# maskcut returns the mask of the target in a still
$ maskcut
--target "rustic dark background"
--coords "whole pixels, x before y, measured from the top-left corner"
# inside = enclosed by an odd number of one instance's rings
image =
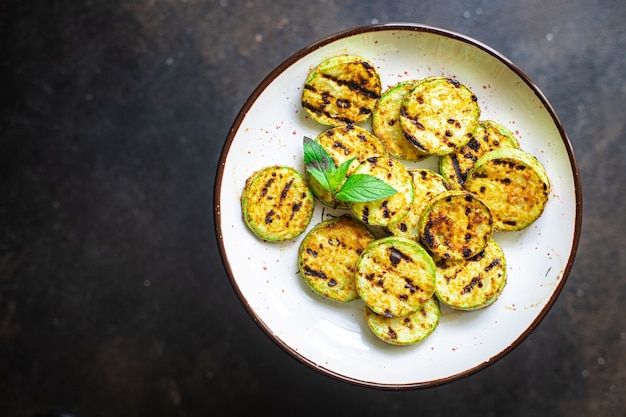
[[[626,266],[624,257],[626,60],[626,3],[621,0],[404,1],[172,0],[53,0],[36,2],[0,0],[0,415],[21,417],[62,415],[77,417],[128,416],[286,415],[437,416],[618,416],[626,410]],[[470,378],[427,390],[392,392],[356,387],[319,374],[290,357],[265,336],[244,310],[228,280],[218,254],[213,215],[213,185],[220,151],[236,114],[258,83],[288,56],[321,37],[356,26],[393,21],[424,23],[464,33],[495,48],[520,66],[540,86],[559,114],[575,148],[583,185],[584,220],[577,260],[559,300],[534,333],[508,356]]]

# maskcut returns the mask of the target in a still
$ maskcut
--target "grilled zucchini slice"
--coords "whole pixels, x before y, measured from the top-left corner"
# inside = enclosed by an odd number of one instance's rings
[[[357,291],[367,307],[377,314],[387,317],[405,317],[419,310],[434,294],[436,274],[434,262],[426,250],[418,243],[406,238],[390,236],[376,240],[369,244],[358,260],[355,274]]]
[[[374,135],[369,131],[359,126],[348,124],[327,129],[319,135],[315,139],[326,151],[337,166],[352,158],[356,158],[349,170],[348,175],[359,163],[372,156],[381,155],[386,155],[386,150],[382,142]],[[306,178],[313,193],[324,204],[331,207],[347,208],[347,204],[339,200],[333,199],[331,193],[324,188],[314,177],[307,172]]]
[[[425,159],[426,155],[417,148],[405,137],[399,120],[400,116],[400,109],[404,95],[414,87],[416,81],[405,81],[394,85],[384,92],[378,101],[372,116],[372,128],[374,133],[384,144],[390,156],[406,161],[415,162]]]
[[[364,310],[364,315],[366,323],[373,333],[381,340],[390,344],[397,345],[411,345],[422,341],[434,332],[439,323],[441,314],[439,302],[436,297],[431,297],[418,311],[405,317],[397,317],[391,318],[376,314],[370,309],[366,307]]]
[[[434,258],[436,266],[436,285],[435,294],[441,302],[454,309],[473,310],[484,308],[495,302],[502,292],[506,284],[506,262],[505,255],[501,247],[494,239],[490,239],[482,252],[468,259],[453,261],[440,258]]]
[[[412,179],[414,188],[414,199],[410,209],[406,216],[398,222],[391,225],[386,228],[388,232],[396,236],[403,236],[414,240],[419,241],[420,237],[419,230],[419,223],[423,213],[429,202],[437,195],[448,190],[446,183],[441,175],[429,169],[411,168],[407,168]]]
[[[494,121],[488,120],[484,120],[479,122],[477,129],[468,143],[456,152],[440,157],[439,162],[439,170],[450,186],[451,188],[462,189],[468,173],[480,156],[490,151],[501,148],[519,148],[519,143],[517,139],[510,130]]]
[[[444,259],[464,259],[472,257],[483,251],[493,232],[492,216],[488,206],[473,194],[464,190],[449,190],[434,197],[426,209],[419,223],[420,235],[420,240],[426,248],[436,255]]]
[[[348,203],[350,209],[356,217],[366,224],[378,226],[388,226],[401,220],[409,211],[414,198],[414,191],[412,179],[405,165],[400,162],[389,157],[375,156],[367,159],[354,169],[353,174],[368,174],[378,178],[395,188],[397,192],[388,198],[367,202],[352,202]]]
[[[349,55],[342,55],[327,59],[311,71],[305,81],[301,102],[303,107],[312,119],[323,125],[335,126],[343,124],[355,124],[365,122],[370,116],[381,93],[382,87],[379,75],[373,66],[366,60],[359,56]]]
[[[476,194],[490,209],[493,216],[494,229],[502,231],[516,231],[526,228],[536,220],[542,213],[547,203],[550,190],[550,182],[542,164],[531,154],[519,149],[499,149],[486,154],[479,159],[468,175],[465,185],[466,189]]]
[[[260,238],[269,241],[284,241],[300,235],[309,225],[314,209],[314,197],[302,175],[294,168],[276,165],[267,167],[255,172],[247,179],[240,199],[244,221],[251,231]]]
[[[359,297],[356,289],[355,276],[356,264],[361,254],[370,243],[375,239],[372,233],[362,224],[346,216],[342,216],[319,223],[307,233],[299,247],[298,262],[299,271],[306,282],[313,291],[332,300],[343,302],[351,301]]]
[[[413,89],[403,96],[400,113],[400,123],[405,136],[419,151],[426,155],[444,155],[455,151],[465,145],[471,138],[478,124],[481,111],[477,98],[469,88],[455,79],[438,76],[432,76],[417,82]]]

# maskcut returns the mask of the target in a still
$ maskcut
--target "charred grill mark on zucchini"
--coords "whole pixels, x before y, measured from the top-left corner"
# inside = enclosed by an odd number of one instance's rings
[[[485,267],[485,272],[488,272],[501,263],[501,259],[499,258],[495,258],[490,264]]]
[[[333,148],[341,150],[345,155],[349,155],[351,152],[351,150],[343,143],[339,141],[335,141],[333,144]]]
[[[369,222],[369,208],[368,206],[364,206],[361,212],[361,220],[364,223],[368,224]]]
[[[390,247],[389,250],[389,259],[391,263],[394,267],[398,265],[401,261],[411,262],[411,258],[396,248],[394,247]]]
[[[419,286],[415,285],[412,279],[410,278],[405,278],[405,280],[406,284],[405,284],[404,288],[408,289],[410,294],[414,294],[418,291],[420,290]],[[405,297],[409,298],[406,296],[405,296]]]
[[[303,266],[304,274],[307,276],[324,279],[328,279],[325,273],[321,271],[312,269],[307,265]]]
[[[476,152],[480,149],[480,143],[474,138],[476,137],[472,137],[468,142],[466,146],[473,151]],[[470,154],[467,159],[470,159],[474,161],[477,160],[475,156]],[[497,146],[500,143],[498,142],[494,144]]]
[[[275,178],[270,178],[262,189],[261,193],[261,197],[265,197],[266,196],[269,189],[273,182],[274,182]],[[275,173],[273,176],[275,177]],[[272,198],[271,196],[268,198]]]
[[[302,207],[303,203],[300,201],[298,202],[294,202],[291,207],[292,208],[290,216],[290,220],[294,218],[297,213]]]
[[[461,86],[460,82],[458,80],[451,78],[446,78],[446,82],[447,81],[451,84],[456,88],[460,88]]]
[[[290,189],[293,184],[294,180],[292,177],[285,185],[282,190],[280,195],[281,201],[281,203],[286,198],[288,193]]]
[[[303,101],[302,105],[305,109],[310,111],[316,115],[320,118],[324,117],[330,120],[337,122],[338,123],[327,123],[330,124],[339,124],[344,123],[346,124],[355,122],[351,118],[343,117],[335,115],[327,111],[315,107],[311,104],[307,102]]]
[[[337,77],[332,76],[328,74],[322,74],[321,76],[330,80],[331,80],[341,86],[347,86],[351,90],[359,94],[375,100],[380,97],[380,92],[375,90],[370,90],[365,87],[359,82],[354,81],[350,80],[344,80]],[[363,65],[368,72],[373,70],[372,66],[367,65]],[[342,100],[347,102],[349,107],[349,100]],[[362,61],[361,64],[365,64]]]
[[[382,216],[386,219],[390,219],[392,214],[388,206],[388,201],[386,200],[381,203]]]
[[[423,153],[428,153],[429,149],[424,145],[415,137],[407,133],[404,133],[404,137],[411,143],[421,151],[425,152]],[[422,125],[418,125],[417,124],[418,129],[424,130]],[[419,126],[423,128],[419,129],[421,128]]]
[[[482,281],[480,277],[481,276],[475,276],[475,277],[471,279],[469,283],[465,286],[463,288],[461,292],[461,294],[466,294],[471,292],[474,286],[478,286],[478,288],[482,288]]]
[[[419,130],[423,131],[425,130],[425,126],[421,123],[418,120],[418,116],[411,117],[405,108],[401,108],[400,115],[404,117],[410,123],[414,126]],[[405,132],[405,134],[409,140],[416,140],[415,138],[408,133]]]

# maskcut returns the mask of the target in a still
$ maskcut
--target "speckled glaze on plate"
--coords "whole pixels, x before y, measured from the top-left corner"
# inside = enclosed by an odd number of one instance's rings
[[[253,92],[234,121],[221,154],[214,191],[216,233],[224,265],[234,289],[248,313],[267,335],[294,358],[320,372],[350,383],[384,389],[408,389],[435,386],[470,375],[501,358],[526,338],[547,314],[564,286],[574,260],[581,230],[582,202],[579,174],[571,144],[555,111],[538,88],[517,66],[492,48],[463,35],[424,25],[399,23],[358,27],[322,39],[297,52],[272,71]],[[315,137],[326,128],[307,118],[300,104],[303,83],[310,70],[327,57],[346,53],[360,55],[369,60],[379,72],[385,89],[398,82],[438,75],[453,77],[470,87],[477,96],[482,111],[481,118],[495,120],[515,133],[523,149],[536,156],[546,169],[552,188],[548,204],[542,216],[528,228],[518,232],[497,232],[494,237],[506,252],[508,283],[499,299],[487,309],[469,312],[456,311],[443,307],[440,325],[428,338],[416,345],[399,347],[386,344],[372,334],[363,318],[363,302],[358,300],[343,304],[326,300],[311,291],[298,273],[297,251],[304,234],[287,242],[271,243],[260,241],[246,227],[242,219],[239,198],[246,179],[255,170],[273,164],[290,165],[303,173],[302,136]],[[332,213],[318,202],[309,229]],[[437,169],[437,159],[429,158],[409,166]]]

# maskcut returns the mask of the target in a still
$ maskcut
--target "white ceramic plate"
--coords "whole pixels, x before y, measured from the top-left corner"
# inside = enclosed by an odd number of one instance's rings
[[[269,337],[296,359],[325,374],[356,384],[388,389],[401,389],[434,386],[472,374],[505,355],[523,340],[539,323],[553,304],[563,287],[572,266],[579,238],[582,214],[580,182],[572,147],[557,116],[545,97],[526,75],[509,60],[489,47],[465,36],[436,28],[411,24],[388,24],[355,28],[323,39],[299,51],[270,73],[251,95],[232,126],[222,152],[215,184],[215,213],[217,238],[225,268],[244,307]],[[306,286],[297,269],[297,251],[304,234],[293,240],[280,243],[267,243],[256,238],[242,221],[240,197],[244,182],[253,171],[272,164],[293,166],[302,172],[302,136],[315,137],[326,128],[307,118],[300,104],[303,82],[312,68],[326,58],[345,53],[360,55],[375,65],[382,79],[384,89],[400,81],[442,75],[454,77],[471,88],[477,96],[482,110],[481,119],[497,120],[516,134],[523,149],[535,155],[544,165],[551,181],[552,193],[543,215],[528,228],[520,232],[496,233],[494,237],[504,249],[508,267],[508,283],[499,300],[487,309],[471,312],[458,312],[443,307],[441,321],[435,332],[420,344],[406,347],[391,346],[375,338],[363,320],[363,305],[360,300],[342,304],[322,299]],[[318,202],[309,229],[323,218],[322,207]],[[436,169],[436,160],[432,158],[414,165]]]

